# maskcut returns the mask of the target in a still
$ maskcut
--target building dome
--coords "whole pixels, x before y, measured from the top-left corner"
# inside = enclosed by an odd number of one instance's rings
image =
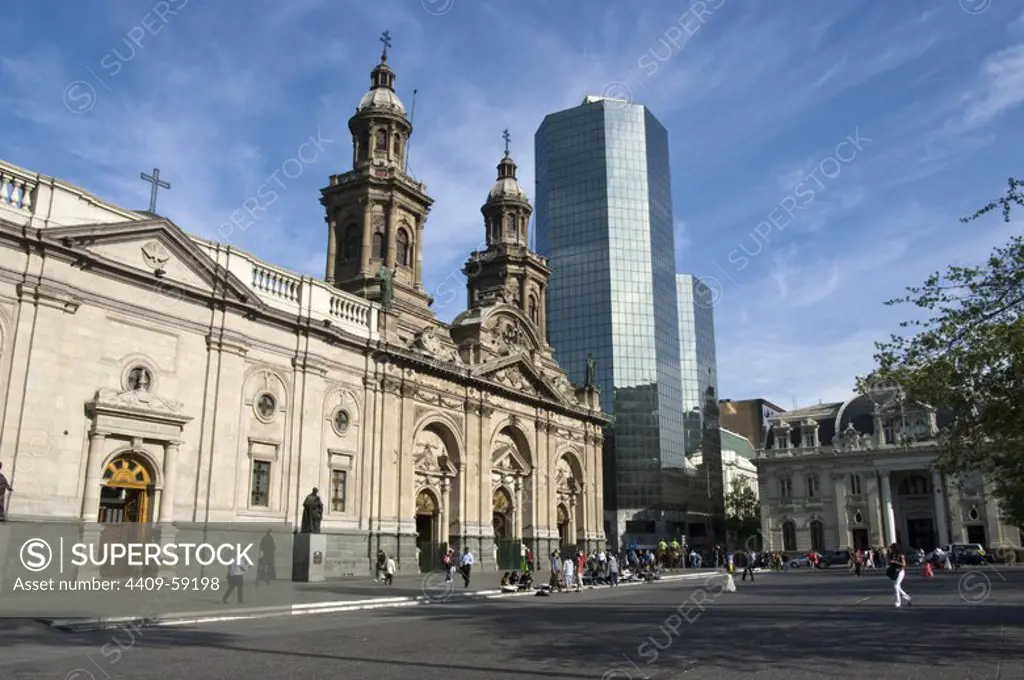
[[[488,202],[512,199],[522,201],[528,201],[527,195],[519,183],[516,176],[516,164],[507,154],[498,165],[498,176],[488,195]]]
[[[375,111],[394,113],[404,116],[406,115],[406,110],[396,93],[392,90],[385,87],[374,87],[363,96],[357,107],[357,113],[367,113]]]
[[[505,199],[528,200],[527,195],[518,182],[514,177],[502,177],[497,180],[489,192],[488,197],[488,201],[501,200]]]

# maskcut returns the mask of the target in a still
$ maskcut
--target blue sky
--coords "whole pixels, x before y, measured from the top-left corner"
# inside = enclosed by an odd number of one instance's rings
[[[501,130],[508,126],[525,189],[534,196],[532,136],[546,113],[579,104],[586,94],[625,96],[648,106],[670,131],[678,270],[705,276],[716,292],[720,394],[731,399],[766,397],[785,407],[847,397],[855,375],[871,369],[874,341],[893,331],[902,314],[881,302],[947,264],[978,262],[1013,230],[994,219],[963,226],[956,219],[1003,192],[1008,175],[1020,176],[1024,149],[1024,18],[1021,3],[1002,0],[902,2],[706,0],[713,13],[688,10],[686,2],[631,1],[572,3],[465,0],[304,0],[201,3],[197,0],[82,2],[37,1],[8,7],[0,24],[0,157],[72,182],[124,206],[146,208],[149,189],[137,176],[157,165],[173,187],[160,198],[160,211],[187,230],[210,237],[271,177],[278,181],[278,198],[244,231],[228,229],[230,243],[289,268],[322,277],[326,236],[319,191],[329,175],[351,167],[347,120],[366,88],[380,51],[379,31],[391,30],[398,92],[409,108],[417,96],[410,167],[435,199],[425,242],[426,278],[442,319],[454,317],[463,301],[460,263],[483,238],[480,211],[503,149]]]

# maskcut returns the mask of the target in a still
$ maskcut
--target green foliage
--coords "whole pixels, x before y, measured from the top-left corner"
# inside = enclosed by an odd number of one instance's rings
[[[759,519],[760,505],[757,496],[748,479],[737,477],[732,480],[732,488],[725,496],[724,501],[727,519],[744,520]]]
[[[911,329],[907,336],[895,335],[887,342],[877,344],[880,376],[895,380],[905,388],[908,398],[951,409],[955,422],[941,433],[942,451],[936,464],[947,474],[958,475],[971,470],[983,471],[992,483],[1007,521],[1024,527],[1024,313],[1024,238],[1015,235],[1008,243],[995,249],[984,264],[973,267],[949,266],[945,272],[931,275],[922,286],[908,288],[906,296],[888,301],[886,305],[910,305],[925,313],[925,319],[901,322],[901,328]],[[1010,222],[1013,208],[1024,208],[1024,180],[1010,179],[1007,194],[960,221],[968,223],[1000,208],[1005,222]]]

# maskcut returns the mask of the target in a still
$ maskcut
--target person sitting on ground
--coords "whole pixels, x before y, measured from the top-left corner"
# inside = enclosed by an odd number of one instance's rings
[[[514,572],[511,573],[506,571],[503,575],[501,579],[500,586],[503,587],[513,585],[511,581],[511,576],[516,573]]]
[[[522,574],[519,579],[517,585],[518,589],[523,591],[528,590],[532,590],[533,586],[533,578],[528,571]]]

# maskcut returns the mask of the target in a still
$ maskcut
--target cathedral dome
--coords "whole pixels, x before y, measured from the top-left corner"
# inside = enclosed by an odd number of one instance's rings
[[[497,180],[491,189],[488,195],[488,201],[507,199],[528,200],[527,195],[515,178],[511,177],[504,177]]]
[[[387,87],[374,87],[365,94],[359,103],[357,109],[357,113],[368,113],[374,111],[381,111],[395,113],[404,116],[406,115],[406,109],[395,92]]]
[[[498,176],[488,195],[488,202],[509,199],[528,201],[527,195],[519,183],[516,176],[516,165],[507,154],[498,165]]]

